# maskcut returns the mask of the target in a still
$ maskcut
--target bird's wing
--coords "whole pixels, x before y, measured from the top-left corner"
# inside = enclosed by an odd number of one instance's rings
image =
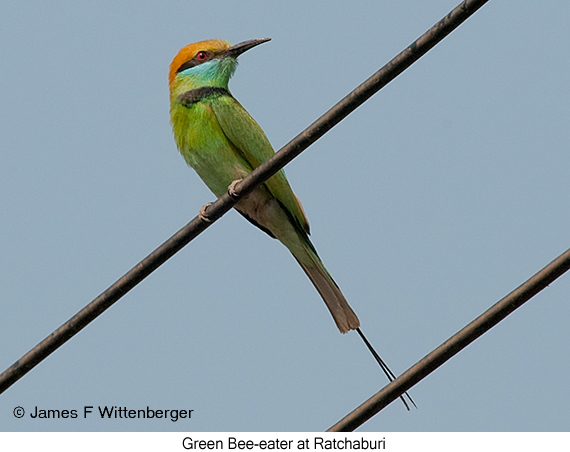
[[[254,168],[258,167],[261,163],[271,157],[275,153],[263,130],[235,98],[228,96],[222,96],[212,103],[212,107],[225,135],[242,154],[249,164]],[[286,178],[285,173],[281,170],[264,183],[274,197],[284,206],[301,228],[308,234],[309,230],[309,225],[300,202],[293,192]]]

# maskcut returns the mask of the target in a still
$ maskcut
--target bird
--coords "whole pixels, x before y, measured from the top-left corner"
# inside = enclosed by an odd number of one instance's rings
[[[190,44],[182,48],[174,58],[169,69],[170,117],[174,137],[177,147],[187,164],[192,167],[207,186],[218,197],[222,196],[232,184],[244,178],[254,169],[274,154],[272,146],[264,131],[230,92],[228,84],[237,67],[237,56],[271,39],[269,38],[248,40],[234,45],[222,39],[206,40]],[[359,319],[321,260],[309,237],[310,231],[309,224],[301,203],[292,190],[282,169],[235,204],[235,209],[250,222],[287,247],[313,284],[324,301],[339,331],[343,334],[355,329],[370,349],[371,346],[361,332]],[[395,376],[382,361],[380,365],[390,380]]]

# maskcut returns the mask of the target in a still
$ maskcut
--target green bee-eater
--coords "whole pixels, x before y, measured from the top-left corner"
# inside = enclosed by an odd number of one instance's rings
[[[187,163],[194,168],[205,183],[218,197],[224,194],[232,182],[243,178],[262,162],[275,154],[272,146],[261,128],[228,90],[228,83],[236,68],[238,55],[269,39],[258,39],[244,42],[234,46],[223,40],[210,40],[191,44],[181,49],[170,66],[170,78],[171,121],[177,146]],[[292,253],[315,286],[327,305],[339,329],[343,333],[359,327],[359,320],[323,264],[309,239],[309,224],[299,201],[291,189],[282,170],[236,205],[236,209],[246,218],[271,236],[280,240]]]
[[[171,122],[177,147],[186,161],[198,174],[216,196],[221,197],[234,181],[241,179],[274,154],[272,146],[261,128],[229,91],[228,84],[237,66],[237,57],[242,53],[268,40],[268,38],[245,41],[233,46],[223,40],[208,40],[191,44],[181,49],[170,65],[169,77]],[[281,170],[234,206],[245,218],[271,236],[278,239],[288,248],[310,279],[323,299],[341,334],[355,328],[376,359],[389,380],[394,380],[395,376],[377,354],[361,332],[359,319],[324,266],[309,238],[309,225],[302,207]],[[400,397],[408,409],[404,398]]]

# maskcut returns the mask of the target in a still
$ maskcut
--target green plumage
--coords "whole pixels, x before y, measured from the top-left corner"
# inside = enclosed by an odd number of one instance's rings
[[[225,41],[206,41],[194,49],[187,49],[187,59],[176,57],[171,68],[171,121],[177,146],[187,163],[194,168],[205,183],[218,197],[224,194],[233,181],[241,179],[275,153],[264,132],[251,116],[227,90],[228,81],[235,69],[236,61],[231,48]],[[318,256],[308,237],[309,225],[300,203],[291,189],[284,172],[280,171],[236,205],[236,209],[253,223],[283,243],[292,253],[311,280],[325,301],[340,331],[344,333],[359,326],[359,321]],[[176,64],[183,64],[184,70],[177,72]],[[204,62],[196,61],[202,54],[207,58]]]

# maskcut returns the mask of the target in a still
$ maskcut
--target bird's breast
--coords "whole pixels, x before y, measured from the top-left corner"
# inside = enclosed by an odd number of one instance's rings
[[[210,189],[218,196],[223,195],[232,181],[245,177],[253,168],[242,158],[236,148],[228,139],[224,133],[210,103],[206,101],[194,103],[188,106],[178,105],[173,105],[171,111],[171,120],[175,138],[178,148],[185,160],[198,174]]]

